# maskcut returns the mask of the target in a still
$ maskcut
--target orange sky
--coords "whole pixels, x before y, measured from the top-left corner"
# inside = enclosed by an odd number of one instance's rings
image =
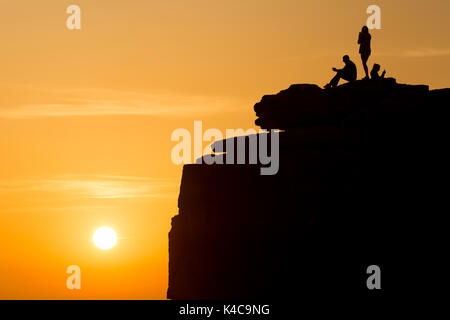
[[[263,94],[278,92],[293,83],[326,83],[332,75],[331,66],[341,66],[341,56],[348,53],[362,72],[356,41],[359,30],[367,18],[365,11],[369,4],[378,4],[382,11],[382,30],[373,30],[372,55],[368,64],[378,63],[400,82],[431,84],[432,88],[449,87],[450,64],[450,2],[434,0],[363,1],[359,0],[244,0],[236,1],[176,0],[130,1],[46,0],[1,0],[0,100],[0,299],[33,298],[105,298],[164,299],[167,286],[168,245],[167,240],[171,217],[177,213],[177,200],[181,168],[171,163],[170,152],[175,143],[170,141],[172,130],[179,128],[193,129],[193,120],[203,120],[203,128],[252,128],[255,117],[252,108]],[[101,225],[109,225],[119,233],[118,245],[109,251],[101,251],[92,244],[92,232]],[[66,29],[66,7],[77,3],[82,9],[82,30],[72,31]],[[72,264],[80,265],[82,272],[82,290],[66,290],[66,267]]]

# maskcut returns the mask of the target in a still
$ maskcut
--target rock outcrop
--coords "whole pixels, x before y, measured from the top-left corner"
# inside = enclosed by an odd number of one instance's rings
[[[409,281],[406,271],[424,257],[431,260],[433,249],[427,245],[439,241],[437,234],[425,237],[424,232],[442,209],[444,192],[435,182],[448,176],[443,169],[448,159],[443,150],[446,146],[448,110],[450,102],[450,89],[429,90],[428,86],[397,84],[393,78],[382,81],[358,81],[327,90],[308,84],[294,85],[278,94],[265,96],[254,107],[257,117],[256,124],[265,129],[280,129],[280,163],[277,175],[260,175],[261,164],[208,165],[196,164],[184,166],[179,198],[179,214],[172,219],[172,229],[169,235],[169,280],[168,299],[234,299],[312,296],[329,294],[352,295],[368,294],[366,267],[375,264],[383,271],[384,288],[399,288]]]

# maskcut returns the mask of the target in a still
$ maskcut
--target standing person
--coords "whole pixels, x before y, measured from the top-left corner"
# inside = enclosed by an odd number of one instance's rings
[[[367,62],[371,53],[371,36],[370,34],[367,26],[363,26],[358,38],[358,43],[360,46],[359,51],[363,65],[366,76],[364,79],[369,79],[369,73],[368,69]]]

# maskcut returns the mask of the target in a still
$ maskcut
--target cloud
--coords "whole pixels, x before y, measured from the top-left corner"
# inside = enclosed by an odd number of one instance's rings
[[[425,48],[421,49],[415,49],[402,51],[388,52],[377,52],[376,55],[379,56],[405,57],[421,58],[432,57],[440,57],[449,56],[450,54],[450,49],[442,49],[428,48]]]
[[[48,179],[32,179],[16,180],[0,182],[0,194],[4,196],[8,194],[39,193],[57,193],[65,195],[72,199],[115,199],[138,198],[163,198],[172,196],[171,190],[177,185],[174,181],[163,179],[158,179],[143,177],[111,176],[101,175],[90,175],[86,176],[70,175],[66,175]]]
[[[83,116],[121,115],[172,116],[183,116],[227,111],[235,108],[239,105],[236,100],[231,98],[206,96],[184,96],[177,94],[149,94],[133,92],[99,89],[58,89],[52,90],[28,88],[23,88],[18,92],[37,91],[41,91],[41,95],[34,93],[37,102],[5,107],[0,106],[0,117],[11,118],[50,117]],[[42,96],[49,97],[43,100]]]
[[[412,57],[439,57],[446,56],[450,55],[450,49],[422,49],[420,50],[411,50],[404,52],[405,56]]]

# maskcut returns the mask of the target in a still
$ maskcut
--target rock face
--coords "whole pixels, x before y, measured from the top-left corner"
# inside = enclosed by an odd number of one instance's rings
[[[260,175],[260,164],[209,165],[197,164],[184,166],[178,204],[180,213],[172,219],[172,229],[169,235],[169,299],[207,299],[290,298],[333,295],[355,296],[367,293],[367,266],[378,265],[383,273],[383,288],[400,289],[409,282],[407,270],[417,265],[418,261],[433,258],[433,244],[439,241],[437,233],[426,237],[424,231],[435,223],[436,213],[442,211],[444,192],[435,182],[447,175],[443,170],[447,165],[446,146],[448,110],[450,99],[450,89],[430,91],[428,87],[398,84],[393,78],[382,81],[360,81],[326,90],[310,84],[294,85],[278,94],[265,96],[254,107],[257,117],[256,124],[265,129],[284,129],[280,134],[280,165],[277,175]]]

